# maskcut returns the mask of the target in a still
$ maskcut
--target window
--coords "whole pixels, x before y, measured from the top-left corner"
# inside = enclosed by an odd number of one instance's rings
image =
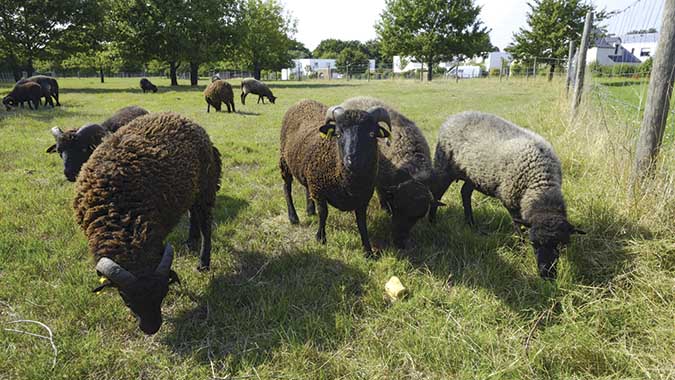
[[[640,56],[643,57],[649,57],[650,55],[650,48],[642,48],[640,52]]]

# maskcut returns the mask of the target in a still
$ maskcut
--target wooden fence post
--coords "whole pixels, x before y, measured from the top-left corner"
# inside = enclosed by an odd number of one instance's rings
[[[569,47],[568,62],[567,70],[566,87],[566,94],[569,94],[569,88],[572,81],[572,78],[573,60],[575,52],[575,41],[570,41]]]
[[[592,17],[592,12],[587,12],[584,28],[582,39],[578,53],[575,81],[573,100],[572,105],[572,113],[573,117],[576,117],[577,109],[580,103],[583,92],[584,79],[586,67],[586,57],[589,44],[593,15]]]

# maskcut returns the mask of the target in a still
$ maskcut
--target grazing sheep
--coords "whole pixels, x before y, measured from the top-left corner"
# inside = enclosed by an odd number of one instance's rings
[[[23,106],[23,102],[28,102],[29,108],[37,110],[40,104],[40,99],[42,96],[42,88],[39,84],[32,82],[26,82],[22,83],[17,83],[8,95],[4,97],[2,102],[5,106],[7,111],[10,111],[12,107]]]
[[[418,220],[425,217],[434,199],[430,189],[431,184],[432,164],[429,147],[425,138],[420,129],[410,120],[380,100],[368,97],[357,97],[346,100],[341,106],[345,109],[353,109],[366,110],[376,106],[386,109],[391,119],[392,136],[390,141],[379,140],[379,166],[376,184],[376,190],[382,207],[392,215],[392,236],[395,245],[400,248],[404,248],[411,229]]]
[[[155,85],[150,82],[147,78],[142,78],[140,81],[140,86],[144,94],[147,91],[151,91],[154,93],[156,93],[158,89]]]
[[[164,241],[186,211],[190,211],[189,242],[198,242],[201,232],[202,242],[199,270],[208,270],[210,263],[212,211],[220,181],[221,167],[220,153],[212,144],[205,130],[191,121],[175,113],[160,113],[147,115],[136,119],[105,140],[94,152],[78,176],[74,202],[75,218],[87,237],[89,250],[97,262],[96,269],[108,280],[94,291],[107,286],[116,287],[125,303],[138,318],[140,329],[147,334],[154,334],[162,324],[161,304],[168,290],[168,285],[178,278],[171,268],[172,250]]]
[[[262,100],[263,104],[265,104],[264,97],[267,97],[270,102],[274,104],[276,99],[276,98],[266,84],[253,78],[247,78],[242,80],[241,84],[241,88],[242,92],[240,98],[241,96],[242,105],[245,105],[245,100],[246,96],[250,93],[258,95],[258,104]]]
[[[346,110],[337,106],[328,109],[324,104],[311,100],[302,100],[290,108],[284,116],[281,132],[280,165],[288,211],[289,221],[296,225],[299,221],[292,199],[292,182],[294,177],[306,188],[307,208],[308,216],[315,213],[315,200],[318,205],[319,213],[319,228],[315,238],[321,243],[326,244],[325,224],[328,213],[327,203],[343,211],[354,211],[363,246],[367,255],[372,255],[366,224],[366,211],[374,190],[378,161],[377,138],[389,138],[390,132],[378,123],[383,122],[390,126],[389,116],[384,108],[376,107],[367,111],[355,110]]]
[[[211,81],[214,82],[218,80],[221,80],[220,76],[217,74],[216,74],[212,76]]]
[[[23,79],[17,82],[17,84],[21,83],[32,82],[39,84],[42,88],[42,95],[45,99],[45,107],[48,103],[54,108],[54,104],[52,98],[56,101],[56,106],[60,106],[59,97],[59,86],[57,81],[55,78],[43,75],[37,75],[27,78]]]
[[[555,279],[559,245],[568,243],[572,233],[583,233],[568,222],[562,191],[562,171],[560,162],[551,145],[540,136],[494,115],[477,112],[465,112],[450,117],[444,122],[440,130],[435,156],[433,194],[439,200],[451,183],[458,180],[464,181],[461,192],[466,222],[475,226],[471,205],[471,195],[474,189],[486,195],[498,198],[508,210],[512,218],[516,231],[520,232],[520,226],[530,227],[529,235],[536,253],[540,277],[547,279]],[[434,217],[435,209],[430,212],[430,219]]]
[[[221,103],[225,103],[229,112],[236,112],[233,97],[233,91],[231,85],[227,82],[223,80],[216,80],[209,84],[204,92],[204,96],[207,103],[207,113],[210,112],[210,107],[213,106],[219,113],[221,109]]]
[[[145,109],[135,106],[129,106],[119,110],[101,124],[88,124],[78,129],[72,129],[64,132],[60,128],[56,127],[52,128],[51,132],[54,137],[56,142],[45,151],[48,153],[53,153],[58,152],[64,163],[64,174],[69,181],[74,182],[82,166],[89,158],[96,148],[108,134],[116,132],[119,128],[127,124],[136,118],[148,113]]]

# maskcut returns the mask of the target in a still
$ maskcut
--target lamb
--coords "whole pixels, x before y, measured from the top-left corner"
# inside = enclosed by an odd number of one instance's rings
[[[171,245],[163,242],[185,211],[190,211],[189,243],[197,243],[201,233],[202,243],[198,270],[208,270],[210,265],[212,210],[220,184],[221,166],[220,155],[203,128],[186,118],[174,113],[159,113],[139,117],[102,142],[83,167],[76,184],[76,194],[73,202],[75,218],[87,237],[89,250],[96,260],[96,270],[108,280],[94,290],[99,291],[106,287],[115,287],[126,304],[139,320],[139,327],[145,334],[154,334],[162,325],[161,304],[171,283],[178,280],[177,274],[170,270],[173,253]]]
[[[418,220],[426,216],[431,204],[435,202],[430,189],[431,184],[432,164],[429,147],[426,140],[421,131],[413,122],[380,100],[369,97],[354,97],[343,102],[341,106],[345,109],[367,110],[373,107],[381,107],[386,109],[391,119],[392,133],[391,141],[380,140],[379,147],[379,165],[376,183],[376,190],[382,207],[392,215],[392,233],[394,244],[399,248],[405,248],[411,229]]]
[[[276,98],[266,84],[253,78],[247,78],[242,80],[241,84],[241,88],[242,92],[240,96],[241,98],[242,105],[245,105],[245,100],[246,96],[250,93],[258,95],[258,104],[262,100],[263,104],[265,104],[264,97],[267,97],[270,102],[274,104],[276,99]]]
[[[39,84],[42,88],[42,95],[45,99],[45,107],[48,103],[54,108],[54,104],[52,98],[56,101],[56,106],[60,106],[59,97],[59,86],[57,81],[55,78],[43,75],[37,75],[27,78],[23,79],[17,82],[17,84],[21,83],[32,82]]]
[[[280,169],[283,180],[289,220],[293,224],[297,224],[299,220],[292,200],[292,183],[294,177],[305,187],[307,202],[307,215],[315,214],[315,201],[318,206],[319,218],[319,227],[315,238],[322,244],[326,243],[325,225],[328,213],[327,203],[342,211],[354,211],[363,247],[367,256],[372,256],[372,250],[368,236],[366,220],[367,207],[373,193],[378,164],[377,138],[389,138],[390,131],[378,124],[382,122],[391,127],[390,119],[386,109],[379,107],[372,108],[367,111],[357,110],[345,110],[338,106],[329,108],[318,102],[311,100],[302,100],[290,108],[286,113],[282,123],[280,143]]]
[[[52,128],[51,132],[54,137],[56,142],[45,151],[48,153],[54,153],[58,152],[64,162],[64,174],[68,181],[74,182],[82,166],[89,158],[98,145],[102,142],[103,138],[110,134],[115,132],[120,128],[138,117],[148,114],[148,111],[138,106],[129,106],[119,110],[109,118],[100,124],[87,124],[78,129],[72,129],[64,132],[60,128],[56,127]]]
[[[151,91],[155,94],[158,90],[157,87],[153,84],[146,78],[142,78],[140,81],[140,86],[144,94],[147,91]]]
[[[221,109],[221,103],[225,103],[229,112],[236,112],[233,97],[233,91],[231,85],[227,82],[223,80],[216,80],[209,84],[204,93],[205,99],[207,103],[207,113],[210,112],[210,107],[213,106],[219,113]]]
[[[465,112],[450,117],[444,122],[440,130],[434,161],[434,183],[431,190],[438,201],[452,182],[460,180],[464,181],[461,192],[466,222],[475,226],[471,205],[471,195],[474,190],[499,199],[509,212],[518,234],[521,226],[530,227],[529,236],[535,251],[540,276],[545,279],[554,279],[557,273],[556,264],[559,256],[558,247],[569,242],[571,233],[585,233],[568,222],[562,191],[562,173],[561,164],[551,145],[541,136],[494,115],[477,112]],[[435,207],[431,207],[430,220],[435,216]]]
[[[26,82],[22,83],[17,83],[8,95],[3,98],[2,102],[5,106],[7,111],[10,111],[12,107],[23,106],[23,102],[28,102],[29,108],[37,110],[40,104],[40,99],[42,96],[42,88],[39,84],[32,82]]]

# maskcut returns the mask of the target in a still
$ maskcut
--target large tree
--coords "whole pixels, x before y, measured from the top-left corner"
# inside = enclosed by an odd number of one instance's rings
[[[409,56],[420,62],[428,65],[428,81],[432,80],[433,66],[444,60],[450,60],[457,57],[469,57],[489,51],[493,48],[489,41],[488,31],[479,18],[481,8],[474,4],[473,0],[386,0],[386,7],[375,27],[382,45],[383,53],[390,56],[397,55]]]
[[[528,3],[530,10],[527,14],[527,27],[521,28],[513,35],[514,41],[506,50],[516,58],[525,61],[531,61],[535,56],[549,64],[549,80],[552,79],[560,60],[567,58],[570,40],[575,42],[579,46],[583,31],[586,12],[595,10],[593,5],[583,0],[533,0]],[[606,16],[604,11],[595,14],[594,21],[596,25],[595,30],[601,30],[597,26]]]
[[[237,52],[240,63],[251,70],[256,79],[260,79],[262,69],[277,70],[291,66],[290,48],[294,46],[292,36],[295,32],[295,20],[284,12],[282,5],[274,0],[248,0],[244,5],[242,25],[241,26],[242,34]]]
[[[83,48],[91,37],[91,32],[96,30],[102,19],[103,13],[102,3],[95,0],[0,0],[0,49],[5,50],[6,61],[12,68],[15,78],[20,80],[21,70],[26,70],[29,76],[34,73],[34,62],[39,59],[46,60],[64,55]]]

